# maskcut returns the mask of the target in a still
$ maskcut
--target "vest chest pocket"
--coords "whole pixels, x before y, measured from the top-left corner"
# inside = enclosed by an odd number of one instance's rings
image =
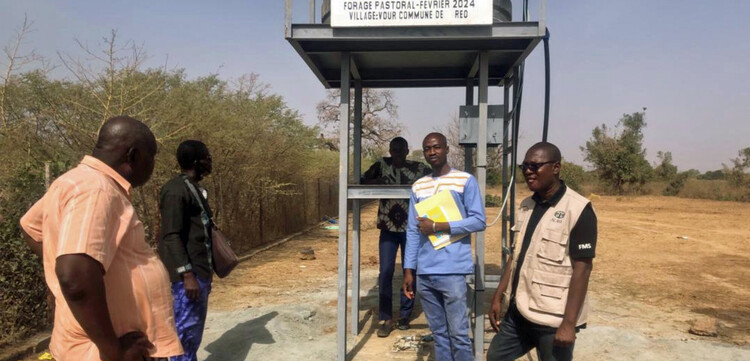
[[[567,254],[568,240],[569,236],[561,232],[544,228],[542,231],[541,243],[537,254],[541,259],[554,262],[556,264],[562,264]]]
[[[531,296],[529,303],[530,308],[540,311],[559,315],[563,315],[566,303],[570,280],[570,276],[555,274],[541,271],[537,271],[532,275]]]

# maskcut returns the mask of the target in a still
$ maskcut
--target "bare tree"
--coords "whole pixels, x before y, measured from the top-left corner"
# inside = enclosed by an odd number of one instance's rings
[[[398,120],[397,108],[393,94],[390,90],[380,90],[363,88],[362,111],[362,147],[364,151],[387,146],[390,140],[402,133],[403,125]],[[338,138],[338,127],[340,120],[340,110],[339,106],[340,96],[340,90],[332,90],[327,93],[326,99],[317,105],[318,118],[321,128],[324,132],[321,137],[328,147],[336,143],[330,140]],[[352,112],[351,118],[352,124],[354,117]],[[352,93],[351,105],[354,102]]]
[[[451,116],[451,120],[441,132],[446,136],[450,151],[448,155],[448,162],[451,167],[458,169],[462,169],[471,173],[471,169],[465,170],[465,152],[463,146],[459,145],[460,131],[459,117],[455,113]]]
[[[21,26],[17,29],[13,38],[3,49],[4,56],[6,63],[4,72],[1,76],[2,84],[0,84],[0,118],[2,122],[2,127],[5,128],[9,125],[9,117],[7,109],[7,96],[8,88],[12,80],[14,73],[24,66],[36,61],[40,61],[43,59],[33,51],[21,55],[21,48],[24,42],[25,36],[32,31],[33,21],[29,21],[25,15],[24,20]]]
[[[58,53],[61,62],[96,101],[92,104],[80,102],[76,99],[66,99],[71,105],[83,111],[94,115],[100,120],[99,125],[112,116],[122,114],[128,114],[135,117],[139,117],[152,110],[144,101],[159,91],[164,89],[166,78],[157,76],[142,77],[141,67],[147,58],[142,45],[138,45],[131,41],[127,41],[121,46],[117,46],[117,30],[112,30],[109,37],[103,39],[105,47],[100,50],[93,50],[76,39],[76,42],[89,58],[84,61],[65,53]],[[88,136],[96,137],[97,128]]]

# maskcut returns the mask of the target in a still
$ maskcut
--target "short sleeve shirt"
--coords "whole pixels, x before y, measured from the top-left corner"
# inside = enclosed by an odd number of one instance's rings
[[[63,296],[55,270],[57,257],[71,254],[85,254],[102,264],[104,271],[104,281],[109,312],[116,335],[120,336],[133,331],[142,331],[155,346],[151,353],[151,357],[166,357],[182,354],[183,350],[176,332],[170,283],[166,270],[145,239],[144,229],[130,201],[130,184],[109,166],[93,157],[87,156],[79,165],[57,179],[42,198],[21,218],[21,227],[35,240],[42,243],[45,279],[55,298],[56,308],[50,350],[56,360],[99,360],[99,351],[83,330],[73,315]]]

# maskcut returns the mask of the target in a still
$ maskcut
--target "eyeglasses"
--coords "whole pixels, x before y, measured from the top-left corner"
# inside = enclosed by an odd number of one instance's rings
[[[532,172],[535,173],[545,164],[555,163],[558,161],[549,161],[545,162],[536,163],[532,162],[524,162],[519,165],[520,168],[522,172],[525,172],[527,169]]]

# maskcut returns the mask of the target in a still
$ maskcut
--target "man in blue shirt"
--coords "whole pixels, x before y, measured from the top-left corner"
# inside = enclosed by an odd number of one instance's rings
[[[412,188],[408,222],[405,258],[404,292],[409,299],[414,297],[413,284],[416,276],[418,290],[423,309],[435,341],[435,353],[437,361],[459,361],[474,360],[470,337],[470,326],[467,310],[465,275],[473,273],[474,264],[472,258],[471,233],[485,230],[485,212],[482,198],[477,181],[471,174],[453,169],[446,163],[449,150],[445,136],[439,133],[429,133],[423,141],[423,152],[426,160],[432,167],[433,173],[415,182]],[[435,222],[416,213],[414,205],[444,190],[449,190],[457,204],[462,216],[462,220],[449,222]],[[427,237],[438,232],[465,236],[436,251]]]

